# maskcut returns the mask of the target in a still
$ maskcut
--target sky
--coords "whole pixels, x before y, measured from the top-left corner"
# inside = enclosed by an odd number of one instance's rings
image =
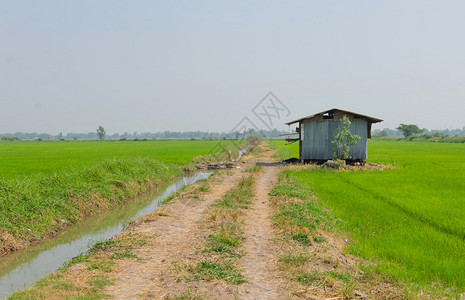
[[[395,128],[401,123],[413,124],[430,129],[461,128],[465,126],[465,41],[463,37],[465,5],[464,1],[330,1],[130,1],[108,0],[50,1],[0,0],[0,133],[25,132],[92,132],[101,124],[108,133],[174,131],[231,131],[244,117],[259,128],[268,127],[254,112],[255,107],[264,105],[263,99],[270,91],[277,97],[284,108],[271,126],[286,130],[285,122],[335,107],[383,119],[375,128]]]

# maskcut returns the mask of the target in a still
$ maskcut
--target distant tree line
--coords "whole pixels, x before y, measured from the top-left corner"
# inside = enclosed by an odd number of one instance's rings
[[[250,129],[244,132],[232,132],[228,133],[224,132],[187,131],[167,131],[151,133],[152,132],[137,132],[129,133],[129,132],[110,134],[104,132],[104,128],[100,126],[98,131],[86,133],[73,133],[73,132],[65,134],[61,133],[57,135],[53,135],[46,133],[38,133],[34,132],[30,133],[19,132],[0,134],[0,137],[15,137],[19,139],[31,140],[35,139],[48,140],[56,139],[57,140],[90,139],[98,139],[104,136],[107,139],[193,139],[218,139],[222,138],[235,139],[235,138],[239,139],[254,135],[264,138],[269,137],[280,137],[280,135],[288,133],[285,131],[281,131],[277,129],[269,130],[258,130]]]
[[[439,134],[443,136],[465,136],[465,126],[461,129],[454,129],[434,130],[429,130],[425,128],[421,129],[421,132],[415,133],[417,134],[419,133],[432,135],[435,134]],[[397,129],[393,129],[386,128],[382,129],[376,129],[372,131],[372,134],[378,136],[389,136],[400,137],[404,136],[404,135],[403,131]]]

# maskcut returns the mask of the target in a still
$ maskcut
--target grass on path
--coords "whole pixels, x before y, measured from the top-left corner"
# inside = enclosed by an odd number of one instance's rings
[[[221,280],[231,284],[240,284],[246,282],[237,265],[237,259],[243,255],[240,248],[243,241],[243,235],[241,227],[242,224],[241,217],[245,208],[246,210],[251,202],[250,200],[254,195],[254,175],[252,174],[240,180],[237,186],[227,191],[224,197],[216,201],[207,211],[208,217],[208,226],[211,233],[206,242],[206,246],[203,251],[202,259],[194,265],[190,265],[186,267],[188,275],[184,276],[184,280],[193,281],[203,280],[207,281],[216,280]]]

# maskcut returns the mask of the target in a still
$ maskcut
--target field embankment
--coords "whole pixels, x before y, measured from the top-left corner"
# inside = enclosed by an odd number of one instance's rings
[[[279,175],[278,183],[270,194],[272,198],[271,202],[275,212],[272,217],[281,245],[280,250],[275,252],[279,255],[279,266],[282,276],[291,282],[289,286],[295,296],[300,296],[307,299],[351,299],[355,298],[374,299],[401,299],[404,295],[404,285],[382,276],[363,271],[363,266],[369,266],[371,263],[344,253],[347,245],[347,234],[339,232],[336,228],[338,220],[321,203],[319,198],[296,179],[289,170],[284,170]],[[306,166],[299,165],[286,168],[307,170]]]
[[[11,251],[17,250],[31,243],[38,242],[61,231],[68,225],[84,219],[88,216],[109,210],[112,206],[121,204],[128,200],[151,190],[154,186],[173,179],[183,173],[177,166],[162,163],[153,159],[145,158],[121,158],[106,160],[93,166],[74,169],[51,175],[41,175],[18,179],[0,180],[1,193],[0,198],[0,239],[1,243],[0,254]]]

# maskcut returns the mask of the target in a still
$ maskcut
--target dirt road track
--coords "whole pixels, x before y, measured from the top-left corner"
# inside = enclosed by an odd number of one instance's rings
[[[168,215],[150,220],[150,216],[137,222],[131,229],[131,233],[141,233],[147,236],[156,236],[154,242],[137,249],[134,253],[144,261],[139,263],[129,260],[125,263],[119,263],[115,284],[108,287],[106,292],[116,298],[124,299],[133,298],[171,298],[187,293],[193,293],[209,299],[286,299],[290,293],[282,289],[282,284],[276,276],[278,246],[275,242],[273,230],[270,219],[271,211],[268,195],[274,185],[278,171],[277,167],[265,166],[261,172],[256,174],[255,195],[252,203],[245,213],[243,226],[244,236],[243,250],[245,254],[239,261],[239,265],[247,282],[238,286],[215,281],[209,282],[187,282],[179,280],[173,266],[186,265],[196,260],[196,254],[201,251],[207,234],[202,226],[205,218],[204,210],[218,199],[248,173],[243,172],[245,168],[256,163],[245,164],[241,169],[233,169],[232,174],[222,176],[222,181],[212,185],[210,192],[202,196],[203,200],[180,198],[164,207],[162,211],[166,211]],[[272,162],[266,155],[259,159],[263,162]]]
[[[195,252],[201,249],[206,237],[201,224],[204,217],[203,211],[217,199],[223,196],[226,191],[245,175],[238,170],[234,170],[231,176],[222,176],[222,181],[211,185],[211,192],[202,196],[203,200],[195,199],[190,199],[182,197],[165,206],[158,213],[164,212],[167,214],[149,221],[151,216],[140,219],[131,229],[131,233],[141,233],[148,236],[156,236],[153,242],[133,252],[143,260],[139,264],[130,259],[124,264],[120,264],[115,284],[108,287],[107,293],[116,298],[124,299],[133,298],[167,298],[176,296],[192,288],[203,291],[205,284],[197,283],[199,285],[182,282],[176,282],[177,277],[172,266],[188,263],[195,256]],[[220,288],[216,291],[220,296]]]
[[[245,217],[244,232],[245,238],[244,247],[246,254],[241,260],[241,265],[247,282],[239,287],[241,299],[286,299],[286,292],[280,288],[280,282],[276,275],[275,269],[277,268],[276,255],[278,252],[278,247],[274,240],[274,236],[270,219],[271,211],[268,195],[274,185],[278,171],[276,167],[267,166],[263,168],[263,173],[259,174],[256,179],[256,196],[251,206],[247,211]]]

